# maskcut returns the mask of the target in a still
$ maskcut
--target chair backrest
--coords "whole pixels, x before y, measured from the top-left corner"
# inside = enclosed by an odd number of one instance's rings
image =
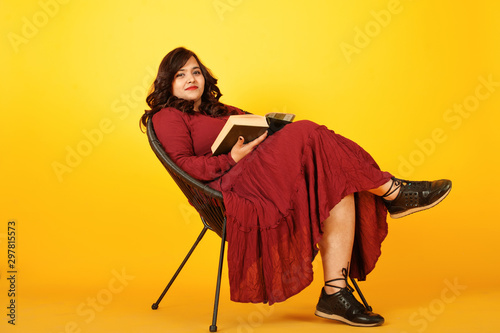
[[[225,210],[222,193],[211,188],[207,185],[195,179],[183,170],[171,160],[158,139],[155,132],[152,119],[150,118],[147,123],[147,134],[150,145],[157,157],[166,169],[187,198],[191,205],[195,208],[202,218],[203,223],[220,236],[222,235],[222,229],[224,224],[225,214]]]

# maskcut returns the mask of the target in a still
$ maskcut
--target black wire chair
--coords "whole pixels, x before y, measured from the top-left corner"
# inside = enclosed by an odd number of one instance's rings
[[[152,304],[152,309],[156,310],[165,295],[205,234],[207,230],[211,230],[221,237],[221,241],[218,272],[217,279],[212,322],[209,328],[210,332],[217,332],[217,319],[223,263],[226,237],[226,221],[225,208],[222,193],[213,189],[192,177],[176,165],[167,154],[155,133],[152,120],[150,118],[147,123],[147,134],[150,145],[157,157],[163,165],[190,202],[200,215],[204,227],[192,247],[167,285],[156,302]],[[373,310],[367,303],[355,280],[351,278],[353,285],[358,293],[366,308],[370,311]]]

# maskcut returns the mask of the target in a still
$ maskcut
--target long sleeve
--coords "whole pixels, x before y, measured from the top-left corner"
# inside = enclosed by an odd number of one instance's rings
[[[153,116],[153,122],[156,134],[163,146],[166,152],[179,167],[198,180],[205,182],[209,182],[221,176],[236,164],[229,153],[216,156],[212,156],[211,152],[209,148],[211,144],[224,124],[225,120],[212,118],[200,115],[193,121],[194,116],[187,115],[173,108],[167,108],[160,111]]]

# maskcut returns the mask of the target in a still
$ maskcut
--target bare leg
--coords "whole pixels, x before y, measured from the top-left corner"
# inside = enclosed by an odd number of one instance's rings
[[[354,194],[350,194],[342,199],[330,212],[329,216],[323,223],[323,235],[321,240],[318,244],[322,260],[324,276],[325,282],[334,279],[342,278],[342,268],[349,270],[348,266],[351,259],[353,245],[355,232],[355,205]],[[391,187],[393,180],[391,180],[379,187],[371,190],[368,192],[381,196],[385,194]],[[340,289],[328,286],[325,286],[325,290],[329,295],[336,292]],[[338,280],[334,284],[341,288],[346,287],[346,281]],[[387,198],[392,199],[398,195],[399,188]]]
[[[342,271],[348,270],[354,241],[355,223],[355,207],[354,194],[350,194],[342,199],[330,212],[329,216],[323,223],[323,235],[319,245],[324,271],[325,285],[327,281],[337,279],[334,281],[330,281],[331,286],[324,285],[319,301],[317,305],[315,314],[320,317],[336,320],[355,326],[374,326],[381,325],[384,321],[383,317],[368,310],[355,298],[350,289],[346,288],[347,278]]]
[[[348,264],[351,258],[354,239],[355,223],[355,206],[354,195],[350,194],[342,199],[330,212],[330,216],[323,222],[323,235],[321,240],[318,245],[321,253],[325,281],[342,278],[342,268],[349,269]],[[340,289],[325,286],[325,292],[331,295]],[[335,284],[341,288],[346,287],[345,281],[338,280]]]
[[[393,183],[393,179],[389,180],[389,181],[377,188],[369,190],[367,191],[378,196],[382,196],[388,192],[390,190]],[[386,200],[392,200],[396,198],[399,192],[399,188],[393,188],[394,192],[390,195],[386,197]]]
[[[350,288],[346,288],[347,280],[344,269],[348,271],[351,258],[355,232],[355,207],[354,194],[350,194],[342,199],[330,212],[329,216],[323,223],[323,236],[318,244],[322,259],[325,283],[317,305],[315,314],[320,317],[336,320],[355,326],[374,326],[381,325],[384,321],[383,317],[368,310],[355,298]],[[368,191],[383,198],[388,210],[393,218],[405,216],[417,210],[411,204],[412,210],[408,209],[405,201],[408,193],[419,199],[419,210],[432,207],[445,197],[451,189],[451,181],[445,180],[430,182],[412,182],[396,179],[392,179],[379,187]],[[421,201],[419,197],[425,191],[429,193]],[[427,196],[433,200],[426,200]],[[403,195],[398,196],[399,192]]]

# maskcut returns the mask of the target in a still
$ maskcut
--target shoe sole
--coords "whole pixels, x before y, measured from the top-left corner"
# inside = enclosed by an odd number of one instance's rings
[[[427,206],[413,208],[403,212],[395,214],[390,214],[391,218],[396,219],[404,217],[417,212],[429,209],[435,206],[445,199],[450,192],[451,190],[451,186],[448,191],[439,199],[435,202]]]
[[[352,322],[345,318],[334,314],[327,314],[316,309],[315,314],[315,315],[322,318],[334,320],[342,322],[348,324],[352,326],[364,327],[368,327],[379,326],[383,324],[383,322],[370,324],[364,324]]]

